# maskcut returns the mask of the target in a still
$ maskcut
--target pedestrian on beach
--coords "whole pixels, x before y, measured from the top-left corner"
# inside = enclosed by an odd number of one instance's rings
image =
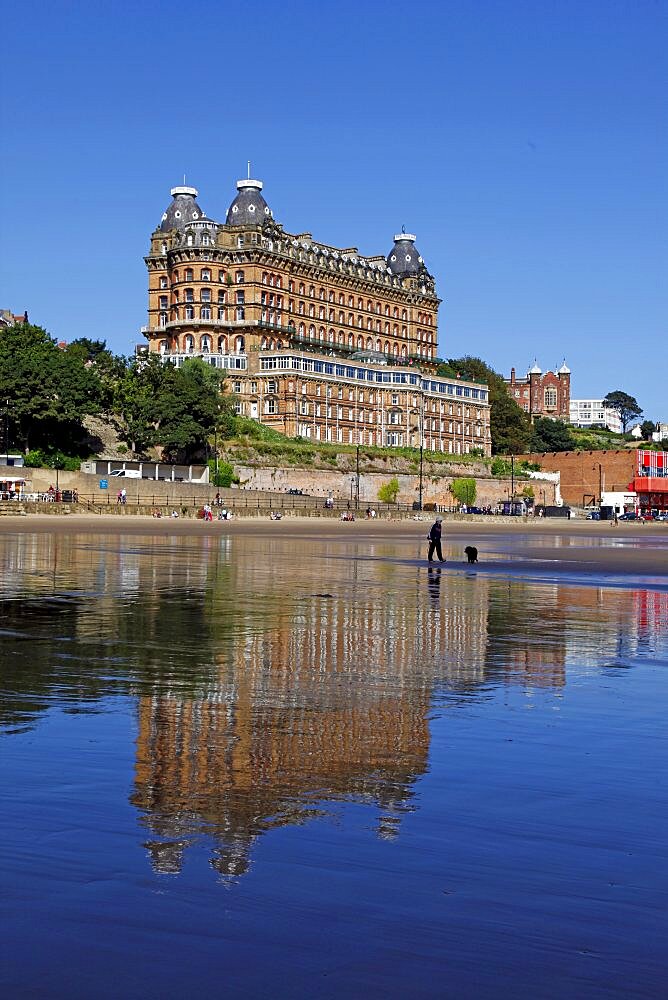
[[[434,551],[441,562],[445,561],[443,557],[441,547],[442,525],[442,518],[437,517],[429,532],[428,538],[429,542],[428,561],[433,561]]]

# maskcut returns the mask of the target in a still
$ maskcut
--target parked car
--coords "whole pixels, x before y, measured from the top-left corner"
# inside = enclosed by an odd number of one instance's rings
[[[122,469],[120,470],[114,470],[110,473],[110,477],[117,478],[127,478],[140,479],[142,478],[140,470],[134,470]]]
[[[638,520],[638,515],[634,512],[625,512],[619,516],[619,521],[634,521]]]
[[[586,519],[591,520],[601,520],[601,511],[591,511],[586,515]]]
[[[304,496],[308,495],[298,488],[290,488],[286,491],[289,495]]]
[[[656,520],[655,519],[653,514],[649,512],[646,512],[639,515],[637,519],[648,522]]]
[[[662,512],[657,515],[655,519],[657,521],[664,522],[668,522],[668,512]]]

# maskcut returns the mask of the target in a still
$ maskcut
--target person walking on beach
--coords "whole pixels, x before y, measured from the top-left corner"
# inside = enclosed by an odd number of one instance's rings
[[[429,532],[428,538],[429,542],[428,561],[433,561],[434,550],[441,562],[445,561],[442,554],[441,546],[442,524],[442,518],[437,517]]]

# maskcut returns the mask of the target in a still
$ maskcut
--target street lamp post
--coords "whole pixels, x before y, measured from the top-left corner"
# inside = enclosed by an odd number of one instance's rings
[[[356,447],[356,508],[359,509],[360,491],[360,448],[358,443]]]
[[[9,437],[9,408],[10,400],[6,399],[5,403],[4,418],[4,435],[5,457],[5,463],[8,463]]]

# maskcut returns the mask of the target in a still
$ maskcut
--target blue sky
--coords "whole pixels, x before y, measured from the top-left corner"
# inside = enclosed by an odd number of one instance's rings
[[[221,220],[250,159],[276,219],[292,232],[308,231],[326,243],[386,254],[402,224],[418,236],[417,245],[436,281],[440,296],[439,353],[443,357],[477,354],[502,373],[526,371],[536,357],[545,370],[566,359],[573,372],[573,396],[597,396],[619,387],[635,396],[649,418],[668,420],[665,387],[668,347],[666,280],[666,129],[668,4],[647,0],[506,0],[423,2],[214,2],[159,0],[4,2],[0,71],[3,209],[0,218],[0,306],[24,312],[60,339],[100,337],[119,353],[131,353],[146,318],[145,254],[149,237],[185,172],[207,214]]]

